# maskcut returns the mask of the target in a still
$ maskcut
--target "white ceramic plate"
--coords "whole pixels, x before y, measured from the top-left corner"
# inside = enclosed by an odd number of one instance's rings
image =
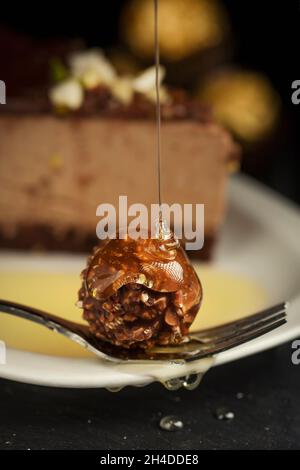
[[[284,300],[289,300],[288,324],[260,338],[220,354],[216,357],[214,365],[220,365],[278,345],[300,335],[300,246],[299,242],[300,226],[300,211],[290,203],[273,192],[245,177],[239,176],[232,179],[229,192],[229,213],[221,235],[214,261],[216,267],[254,278],[269,291],[271,304]],[[156,365],[144,365],[134,366],[105,363],[96,358],[72,358],[49,356],[12,349],[7,349],[7,365],[0,365],[0,376],[9,379],[42,385],[66,387],[119,387],[127,385],[144,385],[160,378],[168,378],[174,376],[183,376],[193,371],[194,366],[167,366],[163,368]],[[48,257],[7,253],[0,253],[0,262],[17,268],[25,264],[28,268],[37,265],[52,271],[58,265],[63,265],[65,269],[79,271],[84,263],[83,257],[60,255]],[[199,369],[205,370],[210,364],[204,361],[197,365]]]

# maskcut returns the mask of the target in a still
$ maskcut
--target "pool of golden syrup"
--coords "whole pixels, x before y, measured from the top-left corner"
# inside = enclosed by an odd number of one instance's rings
[[[192,330],[210,327],[248,315],[268,305],[268,292],[252,279],[218,269],[208,265],[195,265],[196,271],[202,282],[204,295],[201,307],[192,326]],[[78,322],[84,322],[81,318],[82,310],[76,307],[77,293],[81,283],[78,273],[33,272],[0,271],[0,298],[27,304]],[[71,357],[86,357],[92,355],[81,347],[61,335],[50,331],[43,327],[22,319],[13,317],[0,313],[0,340],[4,340],[8,346],[28,351],[51,355]]]

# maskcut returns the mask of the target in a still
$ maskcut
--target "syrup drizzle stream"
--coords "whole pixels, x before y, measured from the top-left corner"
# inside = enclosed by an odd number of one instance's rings
[[[160,222],[160,226],[162,220],[161,205],[162,201],[161,196],[161,120],[160,97],[160,82],[159,78],[160,64],[160,54],[159,50],[158,29],[158,0],[154,0],[154,36],[155,58],[155,69],[156,73],[155,77],[156,97],[156,114],[157,136],[157,167],[158,189],[158,199],[160,211],[159,212]]]

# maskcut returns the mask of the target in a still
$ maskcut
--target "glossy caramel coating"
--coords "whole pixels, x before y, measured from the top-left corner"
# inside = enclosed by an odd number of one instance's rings
[[[92,332],[101,339],[108,341],[115,345],[128,348],[136,347],[149,348],[155,345],[164,345],[177,344],[183,340],[199,309],[202,296],[202,290],[200,282],[184,251],[173,237],[165,239],[155,238],[140,239],[135,240],[127,236],[125,239],[112,239],[101,243],[88,260],[87,267],[82,273],[83,283],[79,296],[84,312],[84,317],[89,323]]]

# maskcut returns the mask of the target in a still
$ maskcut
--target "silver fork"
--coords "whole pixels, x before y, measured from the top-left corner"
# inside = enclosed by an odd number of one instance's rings
[[[190,333],[183,342],[177,345],[156,347],[150,350],[134,349],[126,349],[114,346],[104,341],[100,340],[91,333],[87,325],[76,323],[31,307],[0,299],[0,312],[15,316],[32,321],[46,327],[63,335],[100,357],[108,361],[129,363],[161,361],[184,361],[189,362],[214,355],[254,339],[271,331],[286,323],[287,303],[281,303],[244,318],[212,328]]]

